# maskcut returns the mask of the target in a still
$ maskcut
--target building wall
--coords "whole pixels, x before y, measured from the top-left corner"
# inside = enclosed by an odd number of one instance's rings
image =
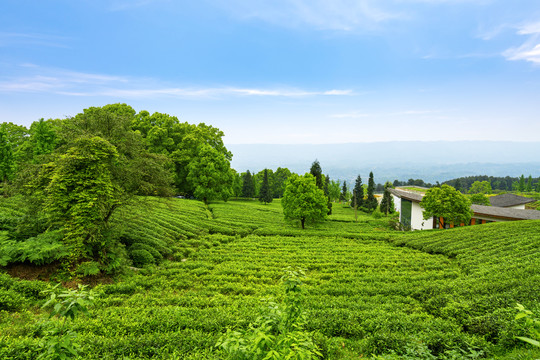
[[[415,202],[412,202],[411,217],[411,229],[416,230],[422,230],[433,229],[433,219],[423,220],[423,211],[419,204]],[[392,195],[396,211],[400,212],[400,222],[403,222],[401,217],[402,213],[401,208],[401,198],[394,195]]]
[[[424,220],[423,217],[423,209],[418,203],[414,202],[412,204],[411,227],[412,229],[417,230],[422,230],[433,229],[433,221],[432,219]]]
[[[523,205],[517,205],[508,207],[506,208],[519,209],[525,209],[525,204],[521,204]]]

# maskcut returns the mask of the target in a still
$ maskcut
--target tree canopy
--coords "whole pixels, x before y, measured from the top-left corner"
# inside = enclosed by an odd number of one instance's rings
[[[473,216],[473,212],[471,208],[471,202],[465,195],[448,185],[444,184],[440,187],[435,187],[428,190],[419,205],[423,208],[423,218],[427,220],[432,217],[442,217],[448,222],[456,224],[464,223],[468,223]]]
[[[303,230],[306,223],[312,223],[324,220],[328,214],[327,199],[323,191],[317,187],[315,177],[308,173],[303,176],[292,174],[289,178],[282,201],[283,212],[286,219],[291,220],[299,220]]]

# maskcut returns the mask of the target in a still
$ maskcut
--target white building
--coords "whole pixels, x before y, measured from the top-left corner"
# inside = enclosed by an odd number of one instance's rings
[[[496,221],[535,220],[540,219],[540,211],[524,209],[525,204],[531,202],[530,199],[517,196],[520,200],[513,197],[506,197],[505,203],[513,204],[509,207],[471,205],[474,215],[468,224],[452,224],[447,222],[442,218],[431,218],[427,220],[423,220],[423,209],[419,204],[423,198],[423,194],[399,189],[388,189],[393,197],[396,211],[400,214],[400,222],[405,228],[409,228],[413,230],[424,230],[438,228],[451,228],[459,226],[483,224]],[[516,204],[516,202],[521,202],[521,204]],[[508,196],[513,194],[504,194]]]

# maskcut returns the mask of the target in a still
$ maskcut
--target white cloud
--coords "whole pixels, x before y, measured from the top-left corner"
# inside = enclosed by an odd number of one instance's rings
[[[383,10],[378,1],[372,0],[275,0],[271,1],[257,0],[246,1],[238,0],[220,1],[223,8],[240,18],[251,19],[256,19],[282,26],[291,27],[308,26],[323,30],[330,30],[351,31],[357,29],[368,29],[373,27],[377,24],[391,19],[400,18],[402,14]]]
[[[65,43],[68,38],[67,37],[44,34],[30,33],[0,32],[0,47],[16,46],[27,45],[32,45],[52,47],[61,47],[66,48],[68,47]]]
[[[334,89],[321,91],[292,88],[249,88],[229,86],[213,87],[188,87],[164,86],[159,80],[106,75],[102,74],[87,73],[58,69],[43,68],[33,64],[20,64],[17,69],[24,75],[16,77],[0,77],[0,91],[5,93],[20,92],[39,93],[43,92],[82,97],[104,96],[126,98],[170,97],[183,98],[203,98],[235,96],[282,97],[336,96],[345,96],[354,94],[352,90],[342,89]]]
[[[523,60],[535,63],[536,64],[540,64],[540,22],[527,24],[522,26],[518,29],[517,34],[522,35],[528,35],[529,37],[521,46],[513,48],[508,49],[501,54],[509,60]]]
[[[440,113],[442,112],[438,110],[404,110],[400,111],[388,113],[367,113],[356,111],[351,112],[347,113],[331,114],[330,117],[333,118],[349,118],[353,119],[355,118],[378,117],[386,117],[405,116],[409,116],[432,115]]]

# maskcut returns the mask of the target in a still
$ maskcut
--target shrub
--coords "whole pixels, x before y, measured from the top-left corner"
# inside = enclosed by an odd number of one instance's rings
[[[131,253],[131,257],[135,266],[139,267],[143,267],[147,265],[153,264],[155,263],[154,258],[151,253],[146,250],[140,249],[142,250],[133,250]]]
[[[20,309],[23,302],[23,298],[17,293],[13,290],[0,289],[0,310],[11,311],[16,311]]]

